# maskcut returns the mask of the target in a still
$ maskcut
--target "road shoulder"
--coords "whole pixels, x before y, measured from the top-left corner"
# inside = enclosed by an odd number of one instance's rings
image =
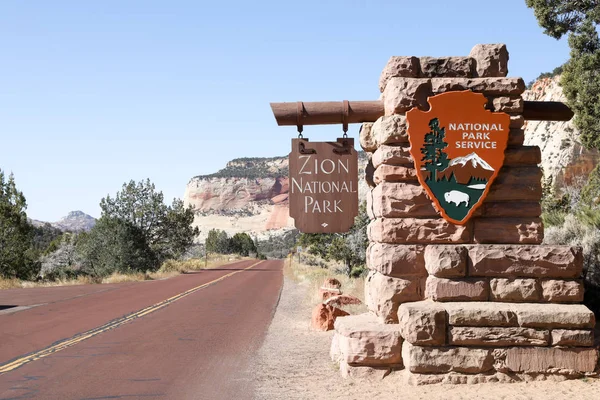
[[[329,350],[333,332],[316,332],[310,328],[311,306],[308,293],[309,285],[294,282],[286,276],[279,304],[263,344],[258,353],[257,366],[255,372],[255,398],[262,400],[295,399],[326,399],[331,400],[375,398],[380,399],[430,399],[444,398],[449,400],[471,398],[496,400],[504,398],[535,399],[569,399],[573,400],[597,398],[600,387],[600,380],[574,380],[562,382],[542,382],[502,384],[411,386],[405,383],[403,375],[397,373],[378,381],[361,381],[341,378],[337,365],[329,359]]]

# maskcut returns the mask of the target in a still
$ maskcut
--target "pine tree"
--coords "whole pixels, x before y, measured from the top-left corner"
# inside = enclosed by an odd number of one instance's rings
[[[441,128],[439,125],[439,120],[436,118],[430,121],[429,126],[431,131],[425,135],[424,146],[420,149],[423,155],[422,162],[424,160],[425,168],[429,173],[429,180],[436,182],[437,180],[437,171],[442,171],[447,168],[449,161],[446,153],[443,151],[448,145],[445,141],[445,128]]]

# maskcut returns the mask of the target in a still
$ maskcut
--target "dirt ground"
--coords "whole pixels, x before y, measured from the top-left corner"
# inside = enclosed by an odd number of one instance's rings
[[[254,379],[256,399],[272,400],[289,399],[404,399],[425,399],[429,400],[442,399],[514,400],[537,399],[600,399],[600,379],[584,379],[559,382],[543,381],[539,382],[502,384],[494,383],[471,385],[440,385],[412,386],[407,384],[403,375],[396,373],[382,380],[373,382],[345,379],[341,377],[336,365],[329,359],[329,350],[333,332],[313,332],[310,327],[311,306],[308,300],[308,284],[299,284],[286,277],[279,305],[259,354],[256,366]]]

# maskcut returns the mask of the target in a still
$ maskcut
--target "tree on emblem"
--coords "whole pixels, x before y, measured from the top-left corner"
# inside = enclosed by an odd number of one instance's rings
[[[424,146],[420,149],[423,156],[422,160],[427,171],[426,180],[437,181],[437,171],[442,171],[448,167],[449,161],[446,152],[444,150],[448,145],[445,141],[445,128],[440,127],[438,118],[435,118],[430,121],[429,126],[431,131],[424,136]]]

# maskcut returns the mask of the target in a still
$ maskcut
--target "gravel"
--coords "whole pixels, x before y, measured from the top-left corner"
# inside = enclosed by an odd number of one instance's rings
[[[411,386],[406,383],[403,373],[395,373],[381,380],[363,381],[342,378],[337,366],[328,356],[333,332],[319,332],[311,330],[310,323],[312,305],[308,303],[308,284],[297,284],[286,276],[279,304],[262,346],[258,353],[256,368],[252,371],[255,391],[254,398],[264,400],[299,399],[375,399],[380,400],[400,398],[404,400],[415,399],[430,400],[440,398],[448,400],[475,398],[479,400],[492,399],[522,400],[529,399],[597,399],[600,392],[600,380],[593,379],[558,382],[545,381],[528,383],[461,385],[443,385]]]

